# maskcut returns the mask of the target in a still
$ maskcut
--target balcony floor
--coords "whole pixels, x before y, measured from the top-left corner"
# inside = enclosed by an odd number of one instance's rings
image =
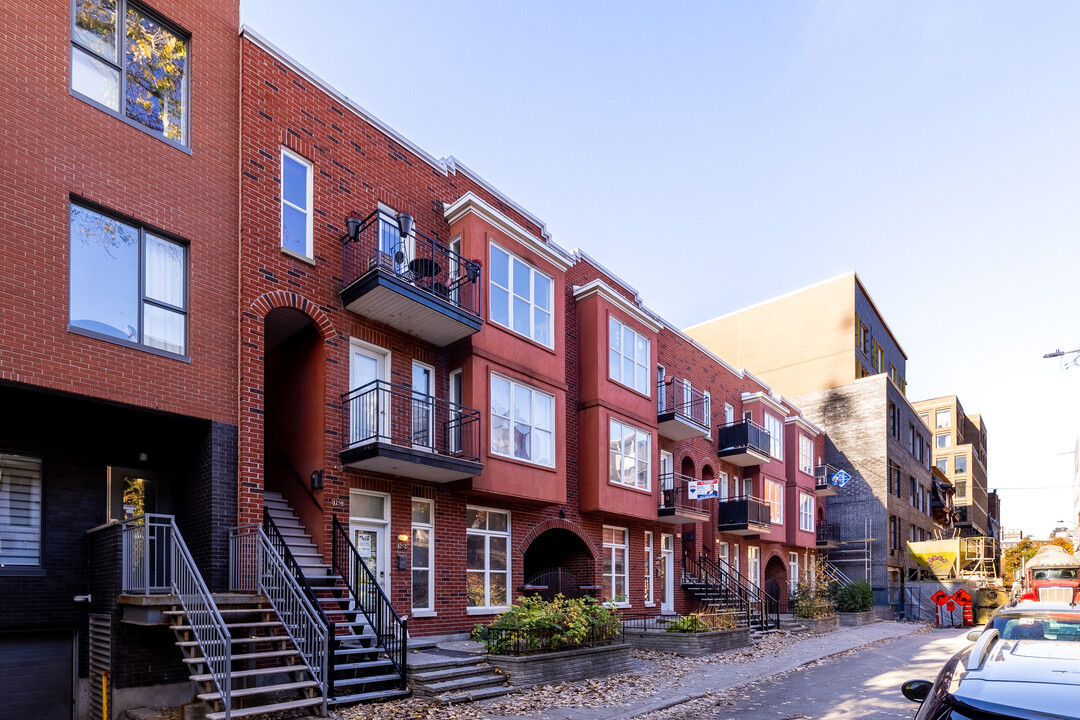
[[[341,291],[342,303],[349,311],[385,324],[441,347],[478,332],[482,325],[482,319],[462,309],[425,288],[418,286],[399,276],[381,269],[376,269],[369,272]]]
[[[718,457],[734,465],[741,467],[757,466],[770,461],[771,456],[767,453],[756,450],[751,447],[724,450],[718,451]]]
[[[710,512],[683,508],[660,508],[658,511],[657,521],[672,524],[686,524],[702,522],[708,522],[710,518]]]
[[[702,425],[682,414],[674,412],[666,412],[658,415],[658,429],[661,436],[674,440],[683,440],[706,436],[710,429],[706,426]]]
[[[370,442],[341,450],[342,466],[357,469],[440,483],[454,482],[479,475],[483,467],[483,463],[384,442]]]
[[[727,525],[722,524],[718,525],[718,532],[744,536],[757,535],[768,533],[772,526],[768,524],[750,523],[739,523]]]

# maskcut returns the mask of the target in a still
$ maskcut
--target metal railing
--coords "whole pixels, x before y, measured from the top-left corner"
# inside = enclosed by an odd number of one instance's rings
[[[323,711],[325,715],[330,675],[330,627],[317,602],[312,603],[313,594],[309,597],[263,528],[257,524],[251,524],[230,529],[230,557],[247,566],[238,572],[234,566],[232,576],[240,580],[242,585],[249,585],[251,576],[255,578],[255,590],[266,596],[312,676],[322,687]],[[234,590],[249,589],[233,586]]]
[[[660,491],[658,497],[658,510],[688,511],[707,514],[709,512],[704,500],[689,500],[689,483],[696,479],[676,472],[670,472],[659,475]]]
[[[507,655],[518,656],[533,653],[559,651],[580,648],[601,646],[624,642],[622,621],[598,626],[590,626],[581,633],[570,634],[565,628],[540,627],[522,628],[497,628],[487,627],[476,631],[475,637],[487,647],[489,653],[497,655]]]
[[[825,489],[831,486],[831,477],[838,472],[838,469],[830,464],[823,465],[819,465],[814,468],[815,484],[816,489],[820,490]]]
[[[741,450],[751,449],[766,455],[770,455],[771,445],[771,437],[766,429],[750,421],[742,421],[720,426],[718,430],[718,452],[732,454]]]
[[[385,442],[479,463],[480,427],[480,412],[456,403],[419,393],[406,386],[400,386],[381,380],[375,380],[343,395],[343,433],[346,450],[370,442]]]
[[[767,502],[758,498],[750,497],[743,497],[718,502],[718,528],[722,530],[726,527],[734,525],[758,525],[767,528],[771,527],[771,508]]]
[[[464,258],[446,246],[414,229],[411,237],[402,239],[395,219],[375,210],[360,222],[356,240],[345,239],[343,287],[348,287],[370,272],[379,271],[393,276],[460,310],[480,318],[481,269],[478,263]]]
[[[816,529],[816,540],[818,545],[823,545],[832,542],[840,542],[840,525],[836,523],[818,522]]]
[[[708,399],[703,391],[693,387],[690,383],[681,378],[671,377],[665,380],[657,380],[657,397],[658,415],[673,414],[688,420],[702,427],[707,431],[711,423]]]
[[[779,627],[779,601],[774,598],[742,575],[723,560],[714,561],[704,556],[691,557],[689,552],[684,551],[683,562],[684,572],[705,586],[715,605],[733,609],[743,616],[748,626],[757,625],[763,629],[770,627]]]
[[[853,580],[835,565],[831,563],[826,562],[823,567],[826,580],[830,584],[835,582],[842,586],[852,584]]]
[[[332,544],[332,569],[341,577],[372,628],[380,645],[400,678],[400,689],[406,689],[407,627],[407,618],[401,618],[396,612],[373,574],[361,557],[349,537],[346,527],[339,522],[335,513],[333,517]]]
[[[223,703],[226,720],[231,719],[231,635],[172,517],[168,515],[146,514],[124,521],[122,533],[122,590],[126,593],[149,593],[172,592],[179,599],[210,675]]]

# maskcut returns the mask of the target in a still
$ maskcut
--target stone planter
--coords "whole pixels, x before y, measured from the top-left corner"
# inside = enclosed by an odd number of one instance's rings
[[[750,642],[750,628],[740,628],[712,631],[687,633],[679,632],[668,632],[664,630],[627,628],[624,632],[626,643],[636,648],[671,653],[687,657],[697,657],[721,652],[726,650],[748,646]]]
[[[836,612],[841,626],[859,626],[876,622],[878,619],[874,610],[858,613],[844,612]]]
[[[841,625],[840,620],[838,616],[834,615],[828,617],[807,619],[797,618],[797,622],[804,626],[810,631],[816,633],[825,633],[834,631]]]
[[[632,646],[624,642],[610,645],[516,656],[504,655],[488,655],[488,662],[500,670],[511,686],[529,686],[633,672]]]

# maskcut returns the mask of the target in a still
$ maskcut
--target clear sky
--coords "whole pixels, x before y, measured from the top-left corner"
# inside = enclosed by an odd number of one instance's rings
[[[1080,367],[1065,370],[1043,353],[1080,347],[1077,305],[1080,265],[1080,2],[636,2],[314,1],[242,0],[243,21],[343,93],[436,157],[454,156],[547,223],[555,243],[587,252],[639,290],[649,307],[680,327],[855,269],[907,352],[910,400],[956,393],[967,411],[982,414],[988,428],[990,486],[1001,488],[1003,524],[1045,537],[1058,520],[1073,522],[1073,453],[1080,428]]]

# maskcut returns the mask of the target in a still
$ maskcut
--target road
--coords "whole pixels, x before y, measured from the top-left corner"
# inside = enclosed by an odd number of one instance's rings
[[[704,708],[699,704],[690,712],[681,715],[675,707],[663,714],[666,720],[841,720],[894,720],[912,717],[917,706],[903,697],[898,690],[904,681],[915,678],[932,680],[948,658],[967,644],[965,632],[945,628],[886,641],[830,659],[826,659],[774,678],[762,681],[725,694],[720,703]]]

